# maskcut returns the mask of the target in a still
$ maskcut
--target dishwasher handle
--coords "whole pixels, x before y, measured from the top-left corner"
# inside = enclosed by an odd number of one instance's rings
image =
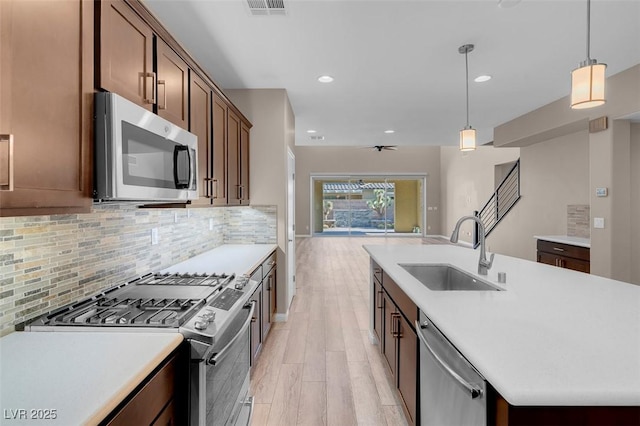
[[[447,364],[436,353],[427,341],[420,329],[424,329],[428,327],[428,323],[420,324],[416,319],[415,323],[417,334],[420,340],[435,359],[446,372],[469,392],[472,399],[482,396],[483,392],[481,388],[466,381]]]

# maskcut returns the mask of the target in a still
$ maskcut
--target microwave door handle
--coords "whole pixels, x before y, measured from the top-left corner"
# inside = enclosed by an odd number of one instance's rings
[[[183,146],[179,145],[174,147],[173,158],[173,167],[174,183],[177,189],[183,189],[188,188],[191,181],[191,172],[192,174],[191,165],[191,157],[189,151],[189,146]],[[187,157],[187,161],[189,173],[189,181],[185,183],[181,182],[178,175],[178,159],[180,151],[186,151]]]

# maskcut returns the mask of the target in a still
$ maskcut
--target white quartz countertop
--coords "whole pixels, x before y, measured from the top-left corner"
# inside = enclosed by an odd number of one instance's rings
[[[366,245],[366,249],[373,258],[507,401],[513,405],[588,406],[640,406],[640,286],[497,254],[487,279],[497,285],[497,272],[507,272],[506,291],[431,291],[398,265],[398,263],[430,263],[451,264],[476,275],[479,251],[457,246],[435,245]]]
[[[183,340],[182,335],[176,332],[165,333],[89,332],[15,332],[0,339],[0,423],[7,426],[28,425],[70,425],[97,424],[102,420],[162,362]],[[49,414],[48,420],[37,417]]]
[[[250,273],[258,267],[267,256],[278,247],[274,244],[229,244],[220,246],[163,270],[162,273],[227,273],[246,274]]]
[[[553,235],[551,236],[534,236],[535,239],[571,245],[582,247],[590,248],[591,244],[589,238],[585,238],[577,237],[562,235]]]

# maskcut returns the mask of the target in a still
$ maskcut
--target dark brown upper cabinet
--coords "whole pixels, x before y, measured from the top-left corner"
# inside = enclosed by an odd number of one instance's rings
[[[0,4],[1,51],[0,80],[0,216],[44,215],[62,213],[89,213],[92,204],[91,159],[94,59],[93,53],[94,3],[87,1],[67,1],[63,2],[2,0]]]

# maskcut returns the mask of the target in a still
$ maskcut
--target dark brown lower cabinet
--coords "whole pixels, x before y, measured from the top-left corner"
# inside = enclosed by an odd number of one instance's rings
[[[410,324],[406,317],[405,312],[400,309],[386,291],[387,283],[394,292],[402,291],[385,274],[382,286],[377,287],[378,283],[374,279],[374,287],[376,298],[374,308],[374,316],[377,314],[381,322],[381,350],[394,378],[400,396],[403,403],[403,408],[409,424],[413,425],[417,424],[417,402],[418,368],[418,340],[416,332]],[[413,304],[413,310],[417,311],[417,307]],[[378,291],[382,291],[382,295],[378,296]]]
[[[590,249],[586,247],[582,247],[542,240],[538,240],[537,245],[537,262],[587,273],[590,273]]]
[[[250,334],[251,346],[251,366],[255,365],[262,346],[261,324],[262,320],[262,284],[260,284],[248,301],[255,304],[254,313],[251,322]]]
[[[187,343],[185,343],[162,362],[125,400],[103,421],[102,425],[116,426],[141,425],[185,425],[187,421],[188,357]]]
[[[489,418],[488,424],[494,424],[498,426],[544,426],[548,425],[577,426],[602,426],[606,425],[629,426],[635,426],[640,425],[640,407],[614,407],[610,406],[594,407],[574,407],[560,406],[556,407],[542,406],[512,406],[499,395],[496,395],[494,409],[495,419]]]
[[[384,291],[382,289],[382,285],[378,281],[374,279],[374,305],[373,309],[374,323],[374,332],[379,342],[382,342],[383,330],[383,317],[384,313],[383,298]]]

